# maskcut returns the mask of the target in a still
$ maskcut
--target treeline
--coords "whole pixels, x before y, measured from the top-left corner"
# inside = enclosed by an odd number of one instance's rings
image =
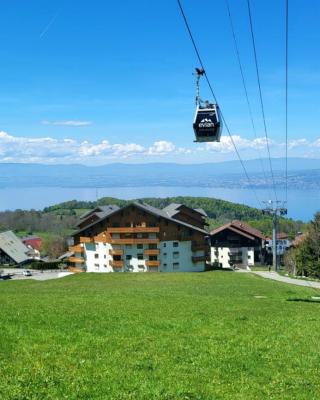
[[[285,267],[288,272],[293,275],[304,276],[316,278],[320,279],[320,212],[315,214],[314,220],[310,224],[305,235],[297,246],[288,251],[285,257]]]
[[[141,201],[158,208],[163,208],[172,203],[180,203],[193,208],[201,208],[206,211],[208,218],[209,228],[213,229],[231,220],[236,219],[246,222],[258,229],[267,235],[271,235],[272,231],[272,219],[268,216],[263,214],[261,210],[251,207],[222,200],[202,197],[177,196],[179,197],[155,198],[145,198],[133,200],[123,200],[110,197],[106,197],[102,198],[97,201],[77,201],[75,200],[62,203],[54,206],[48,207],[44,209],[44,213],[54,213],[58,215],[76,215],[76,210],[81,210],[92,209],[100,205],[115,204],[122,207],[133,201]],[[296,221],[291,219],[281,218],[279,219],[280,230],[286,232],[293,238],[297,232],[303,231],[306,225],[301,221]]]
[[[28,233],[37,232],[50,232],[59,235],[63,235],[75,225],[77,218],[75,215],[63,215],[52,213],[47,213],[40,211],[32,210],[28,211],[22,210],[18,210],[14,211],[8,211],[0,212],[0,231],[10,230],[17,231],[24,231]]]

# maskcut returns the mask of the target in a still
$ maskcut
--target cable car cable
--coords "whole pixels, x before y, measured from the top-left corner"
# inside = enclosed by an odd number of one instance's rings
[[[264,105],[261,86],[259,69],[255,41],[252,16],[251,10],[250,1],[251,0],[247,0],[248,11],[250,26],[251,35],[254,55],[255,65],[256,72],[259,92],[260,103],[263,121],[265,135],[268,155],[271,174],[275,198],[277,201],[277,197],[276,188],[274,174],[272,166],[271,155],[270,151],[268,134],[266,121],[265,114]]]
[[[288,36],[289,16],[289,1],[285,0],[285,57],[285,192],[286,206],[288,199],[288,50],[289,40]]]
[[[251,122],[252,129],[256,140],[258,140],[258,138],[251,105],[249,98],[247,87],[242,64],[237,40],[232,16],[229,1],[225,0],[226,5],[231,29],[236,56],[241,76],[242,83],[245,95],[248,111]],[[261,169],[266,183],[268,181],[265,168],[263,162],[260,150],[258,148],[259,160],[261,165]]]
[[[201,57],[198,48],[196,44],[187,19],[180,0],[177,0],[178,5],[186,27],[189,34],[190,39],[192,43],[201,67],[204,72],[203,74],[206,80],[212,95],[216,103],[218,103],[217,99],[215,95],[211,84],[207,74]],[[250,184],[252,192],[253,192],[257,201],[262,209],[262,204],[258,197],[256,192],[253,187],[251,179],[249,177],[247,170],[238,150],[230,131],[222,112],[220,110],[222,120],[225,126],[238,158],[241,164],[248,182]]]

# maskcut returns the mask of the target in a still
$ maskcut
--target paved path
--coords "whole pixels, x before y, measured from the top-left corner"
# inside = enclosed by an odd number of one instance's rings
[[[275,280],[280,282],[292,284],[302,286],[310,287],[320,289],[320,282],[308,281],[307,280],[290,278],[285,276],[280,275],[274,272],[268,272],[252,271],[252,273],[253,273],[264,278]]]

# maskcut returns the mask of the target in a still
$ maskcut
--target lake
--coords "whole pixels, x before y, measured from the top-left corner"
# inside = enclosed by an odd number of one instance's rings
[[[247,189],[231,189],[215,187],[181,187],[159,186],[157,187],[118,187],[100,188],[97,190],[93,188],[75,188],[53,187],[8,188],[0,189],[0,210],[31,209],[42,209],[47,206],[74,199],[79,200],[96,200],[97,196],[99,197],[109,196],[124,199],[132,199],[144,197],[157,197],[188,196],[211,197],[230,201],[255,207],[259,206],[251,190]],[[288,190],[288,213],[289,217],[306,221],[310,220],[316,211],[320,210],[320,191],[316,190],[295,190]],[[260,201],[268,200],[270,195],[270,191],[263,189],[257,189],[256,192]],[[284,192],[279,190],[277,195],[280,200],[284,199]]]

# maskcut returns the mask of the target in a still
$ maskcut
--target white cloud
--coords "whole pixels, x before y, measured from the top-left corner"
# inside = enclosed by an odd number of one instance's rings
[[[171,142],[160,140],[161,141],[156,141],[153,145],[149,147],[148,152],[149,155],[162,155],[173,152],[175,149],[175,145]]]
[[[130,159],[136,161],[158,159],[174,161],[195,162],[207,161],[211,159],[214,152],[214,160],[235,159],[235,153],[232,141],[229,136],[222,136],[220,143],[206,143],[194,145],[190,141],[190,147],[179,147],[170,141],[158,140],[149,146],[144,146],[137,143],[110,143],[107,139],[97,143],[89,141],[78,141],[70,138],[60,139],[49,137],[34,138],[14,136],[0,130],[0,162],[15,162],[68,163],[76,162],[93,164],[124,159]],[[266,147],[266,139],[262,137],[252,140],[234,134],[232,138],[243,159],[267,156]],[[320,138],[312,142],[303,138],[291,140],[289,146],[291,156],[306,156],[320,157]],[[269,141],[272,151],[270,156],[277,157],[284,156],[284,143]]]
[[[59,121],[49,121],[45,120],[45,121],[40,122],[44,125],[62,126],[71,127],[83,127],[92,125],[92,121],[71,120]]]

